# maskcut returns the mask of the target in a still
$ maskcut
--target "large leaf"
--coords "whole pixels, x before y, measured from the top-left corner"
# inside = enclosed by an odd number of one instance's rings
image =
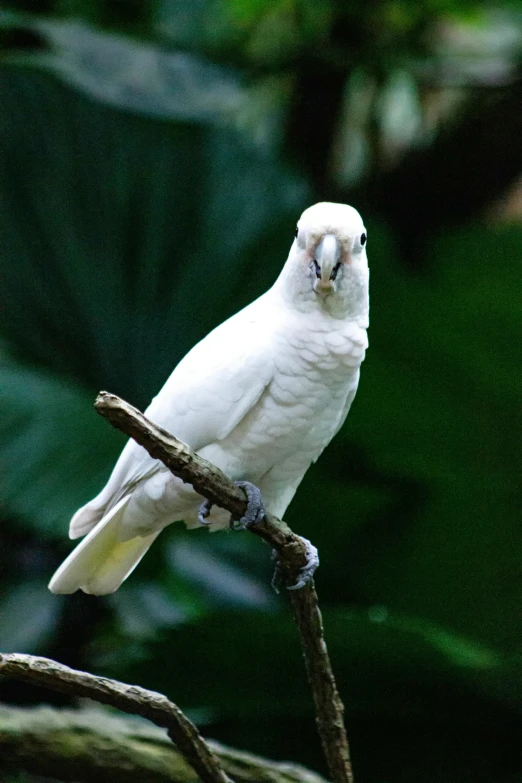
[[[0,359],[0,405],[2,412],[0,419],[0,491],[3,509],[48,535],[64,537],[71,514],[81,505],[100,491],[107,478],[110,467],[124,444],[125,438],[94,413],[92,398],[85,391],[47,371],[30,367],[4,353]]]
[[[91,102],[44,73],[10,67],[0,73],[0,94],[3,107],[1,129],[4,140],[0,161],[3,182],[9,182],[0,209],[0,224],[4,247],[0,304],[2,333],[32,358],[69,373],[95,388],[103,386],[124,393],[140,406],[147,402],[190,346],[245,300],[241,285],[280,220],[290,211],[289,229],[305,195],[302,187],[282,171],[268,153],[251,147],[230,129],[193,123],[167,123],[125,114]],[[282,246],[276,256],[264,257],[255,286],[259,294],[281,265],[288,248]]]
[[[206,60],[183,51],[169,51],[163,46],[119,34],[104,32],[77,19],[61,19],[10,15],[3,26],[30,31],[39,37],[41,47],[29,53],[13,50],[8,61],[27,64],[53,72],[86,94],[108,105],[167,120],[207,123],[234,124],[249,96],[236,71],[216,65]]]

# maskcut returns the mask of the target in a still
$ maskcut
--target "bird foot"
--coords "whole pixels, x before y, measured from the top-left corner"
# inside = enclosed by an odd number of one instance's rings
[[[198,511],[198,520],[200,524],[206,526],[212,523],[207,519],[210,514],[213,504],[206,498],[201,504]]]
[[[234,483],[243,490],[247,498],[247,508],[245,514],[238,520],[231,517],[230,522],[230,529],[236,532],[246,530],[263,519],[265,511],[261,493],[258,487],[247,481],[238,481]]]
[[[247,500],[247,506],[246,513],[241,519],[237,520],[231,517],[230,524],[230,528],[234,531],[239,532],[247,529],[258,522],[263,518],[265,511],[260,490],[252,483],[245,481],[236,481],[236,485],[244,490]],[[207,526],[212,523],[208,520],[213,504],[207,499],[201,503],[198,512],[198,520],[201,525]]]
[[[272,586],[276,593],[280,593],[280,588],[284,586],[287,589],[292,591],[301,589],[311,581],[319,564],[318,550],[307,538],[299,537],[305,543],[307,563],[299,570],[296,583],[292,585],[285,584],[284,573],[279,557],[279,553],[274,549],[272,553],[272,557],[276,562],[276,566],[272,582]]]

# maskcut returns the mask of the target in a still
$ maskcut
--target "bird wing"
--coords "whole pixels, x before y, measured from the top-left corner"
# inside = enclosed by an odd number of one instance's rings
[[[273,364],[269,345],[270,321],[266,309],[259,306],[260,299],[215,329],[191,350],[177,366],[159,393],[144,413],[150,420],[169,431],[196,451],[212,443],[226,438],[258,401],[273,376]],[[163,466],[134,441],[130,441],[125,448],[104,491],[111,500],[110,505]]]

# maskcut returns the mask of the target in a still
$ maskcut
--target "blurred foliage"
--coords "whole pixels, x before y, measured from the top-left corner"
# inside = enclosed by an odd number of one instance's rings
[[[344,696],[356,770],[361,781],[514,783],[522,774],[519,745],[521,688],[519,379],[522,360],[517,332],[521,311],[518,288],[522,226],[490,219],[520,175],[520,4],[425,2],[339,3],[332,0],[166,0],[155,2],[35,0],[2,4],[0,81],[1,263],[0,308],[0,499],[0,649],[42,653],[167,692],[216,737],[265,754],[322,766],[296,638],[284,601],[271,594],[269,556],[252,537],[168,529],[122,589],[105,599],[51,596],[45,583],[71,546],[66,537],[69,516],[101,487],[124,441],[91,408],[95,393],[105,387],[143,408],[187,350],[211,328],[268,288],[283,263],[300,209],[323,198],[355,202],[367,219],[373,284],[370,347],[356,402],[343,430],[308,474],[287,514],[288,522],[320,547],[322,565],[317,577],[331,652]],[[4,681],[2,697],[23,702],[43,699],[42,692]]]

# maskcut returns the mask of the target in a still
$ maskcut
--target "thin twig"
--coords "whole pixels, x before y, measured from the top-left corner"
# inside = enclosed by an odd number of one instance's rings
[[[168,700],[164,695],[136,686],[127,685],[118,681],[75,670],[49,659],[30,655],[16,654],[0,654],[0,672],[59,691],[89,698],[101,703],[112,706],[122,711],[147,718],[158,726],[166,728],[169,736],[200,777],[204,783],[231,783],[230,779],[222,769],[218,760],[199,733],[195,726],[174,703]]]
[[[307,586],[291,594],[291,602],[301,641],[309,681],[315,705],[317,726],[330,774],[334,783],[354,783],[347,737],[344,722],[344,708],[337,689],[323,633],[322,620],[314,585],[312,580]],[[96,410],[114,426],[132,438],[147,450],[152,457],[161,460],[171,472],[193,487],[199,494],[239,518],[245,513],[247,504],[243,492],[215,466],[203,459],[171,434],[151,422],[130,404],[112,394],[101,392],[95,402]],[[285,579],[291,584],[307,560],[306,547],[302,539],[291,531],[286,523],[267,513],[262,520],[250,528],[251,532],[261,537],[278,552]]]

